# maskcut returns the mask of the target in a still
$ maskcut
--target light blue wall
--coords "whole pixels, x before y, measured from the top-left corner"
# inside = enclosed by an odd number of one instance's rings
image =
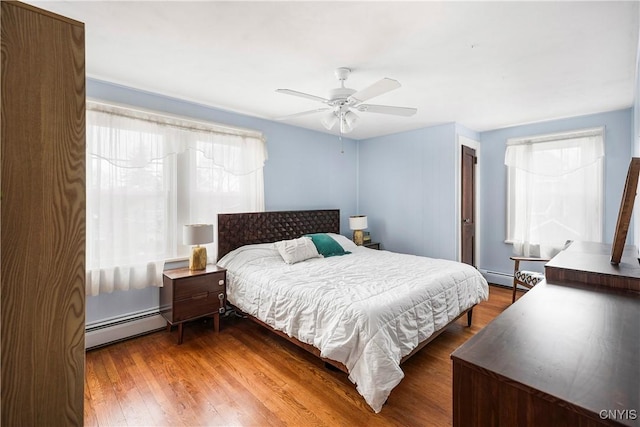
[[[596,126],[606,126],[605,197],[605,235],[608,242],[612,237],[629,160],[639,135],[640,102],[636,96],[634,108],[630,109],[479,133],[454,123],[358,141],[346,139],[343,145],[333,136],[263,119],[255,118],[89,79],[86,84],[88,97],[258,130],[266,135],[269,158],[264,169],[266,210],[337,208],[342,212],[341,232],[349,236],[348,215],[367,214],[372,239],[382,243],[384,249],[438,258],[457,259],[458,247],[456,209],[457,204],[458,136],[463,136],[480,142],[480,219],[481,235],[479,268],[487,270],[510,273],[513,267],[509,258],[512,246],[504,244],[506,205],[506,171],[503,163],[506,138],[563,131]],[[87,298],[87,323],[131,312],[158,308],[158,290],[154,288],[124,292],[120,292]]]
[[[87,78],[87,98],[114,102],[192,118],[262,131],[267,140],[268,158],[264,168],[265,198],[265,210],[280,210],[336,208],[341,210],[341,232],[349,236],[348,217],[356,213],[357,199],[357,142],[348,138],[341,144],[338,137],[268,120],[233,113],[197,104]],[[141,290],[123,291],[87,298],[86,320],[88,324],[127,313],[157,308],[159,299],[158,288],[147,288]]]
[[[480,203],[481,217],[481,262],[480,269],[506,273],[513,272],[513,264],[509,257],[512,253],[512,246],[504,242],[506,234],[506,210],[507,176],[504,164],[505,144],[508,138],[545,134],[592,127],[605,126],[605,141],[604,196],[605,200],[604,219],[604,241],[610,243],[612,240],[627,172],[633,149],[632,127],[633,123],[631,108],[616,111],[514,127],[480,133],[481,173],[481,199]],[[536,269],[536,264],[531,264],[529,268]],[[633,236],[632,227],[628,236]]]
[[[369,229],[373,241],[381,242],[385,250],[439,258],[456,259],[457,253],[455,209],[456,205],[455,176],[457,145],[456,138],[456,125],[453,123],[363,140],[358,143],[359,212],[368,216]]]

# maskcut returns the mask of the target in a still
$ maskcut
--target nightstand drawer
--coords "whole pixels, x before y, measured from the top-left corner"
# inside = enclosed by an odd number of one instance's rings
[[[207,292],[199,294],[195,294],[188,299],[174,302],[173,321],[175,322],[179,322],[199,317],[204,315],[218,313],[220,305],[220,300],[217,293],[213,292]]]
[[[187,268],[182,268],[165,270],[163,274],[163,286],[160,290],[160,313],[167,321],[167,330],[171,332],[171,326],[178,324],[178,344],[182,344],[183,330],[183,323],[205,316],[213,317],[214,332],[219,332],[220,316],[225,313],[226,299],[226,270],[213,265],[207,265],[205,270],[191,270]]]
[[[175,301],[186,299],[190,299],[195,296],[210,292],[215,292],[219,288],[218,284],[218,280],[224,280],[224,273],[215,274],[203,275],[184,278],[175,282],[174,297]]]

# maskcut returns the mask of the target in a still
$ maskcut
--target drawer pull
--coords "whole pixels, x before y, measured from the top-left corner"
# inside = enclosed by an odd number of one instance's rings
[[[221,286],[225,285],[224,284],[224,280],[219,280],[218,284]]]
[[[219,313],[222,314],[225,312],[224,299],[224,293],[219,293],[218,296],[220,303]]]
[[[193,300],[206,298],[208,296],[208,292],[205,292],[203,293],[192,295],[191,299],[193,299]]]

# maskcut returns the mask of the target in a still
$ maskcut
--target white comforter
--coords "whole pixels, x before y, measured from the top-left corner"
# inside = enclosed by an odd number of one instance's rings
[[[375,412],[379,412],[391,391],[405,376],[398,362],[421,342],[446,325],[466,309],[488,298],[487,281],[471,266],[451,261],[407,255],[358,247],[353,249],[352,254],[327,258],[314,258],[293,265],[285,264],[273,244],[247,245],[231,252],[221,259],[217,264],[227,269],[227,289],[229,301],[243,311],[303,342],[313,345],[321,351],[321,356],[341,362],[348,368],[350,380],[356,384],[358,391]]]

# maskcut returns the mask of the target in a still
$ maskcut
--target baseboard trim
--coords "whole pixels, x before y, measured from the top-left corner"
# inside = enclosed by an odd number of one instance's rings
[[[114,322],[107,325],[100,325],[99,327],[87,328],[85,335],[85,349],[89,350],[104,346],[116,342],[121,341],[150,333],[162,329],[166,328],[166,321],[160,314],[156,312],[157,313],[144,315],[136,318],[127,319],[126,321]]]

